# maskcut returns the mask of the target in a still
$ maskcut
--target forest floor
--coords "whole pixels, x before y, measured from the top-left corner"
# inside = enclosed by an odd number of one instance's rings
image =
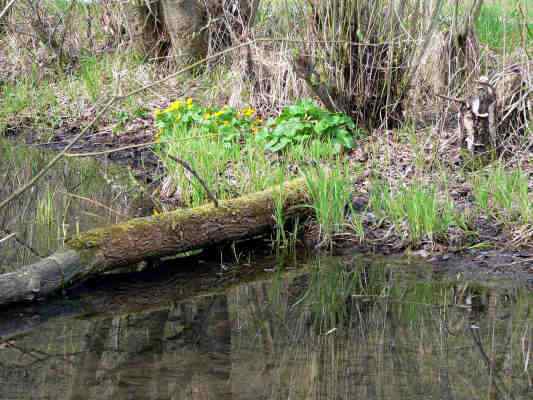
[[[341,189],[337,201],[315,199],[310,205],[320,214],[326,214],[326,222],[320,218],[302,223],[295,241],[313,250],[358,251],[392,254],[404,253],[423,257],[447,268],[451,260],[461,257],[469,261],[462,264],[496,274],[505,273],[505,267],[533,278],[533,174],[531,126],[522,140],[506,148],[506,153],[493,160],[479,160],[466,154],[458,134],[457,112],[446,105],[434,110],[430,119],[414,120],[397,129],[376,129],[359,138],[352,148],[322,161],[305,150],[287,158],[267,152],[261,155],[261,168],[277,165],[267,176],[250,177],[252,167],[245,158],[254,158],[256,149],[243,146],[248,137],[231,147],[238,156],[227,158],[210,170],[208,164],[199,167],[202,176],[218,188],[217,195],[235,197],[268,182],[279,183],[275,174],[281,173],[285,179],[306,174],[316,165],[327,171],[343,168],[337,180]],[[2,92],[0,107],[0,135],[16,139],[43,150],[59,151],[94,118],[103,103],[103,94],[122,94],[158,80],[170,72],[154,63],[146,63],[132,51],[99,54],[82,57],[71,73],[57,72],[56,66],[24,52],[19,42],[7,36],[0,47],[0,76]],[[222,109],[230,101],[233,79],[227,65],[202,75],[177,77],[113,106],[81,139],[70,151],[68,156],[82,156],[109,160],[127,165],[152,195],[154,213],[197,205],[190,198],[191,183],[182,184],[186,177],[168,162],[160,145],[154,112],[166,109],[178,99],[191,98],[194,104]],[[482,41],[494,47],[493,25],[488,24],[486,29],[478,28]],[[317,183],[327,189],[333,173],[318,178]],[[200,157],[191,144],[191,154],[182,155],[189,163]],[[265,120],[276,116],[257,109],[255,117]],[[489,14],[485,21],[499,21]],[[336,221],[327,216],[336,213]]]

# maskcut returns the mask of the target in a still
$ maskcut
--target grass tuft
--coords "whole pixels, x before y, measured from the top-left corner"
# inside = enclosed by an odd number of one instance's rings
[[[334,235],[344,230],[347,211],[346,207],[351,196],[352,186],[349,176],[349,171],[347,166],[338,160],[332,169],[318,168],[311,170],[304,171],[304,175],[311,200],[311,206],[315,212],[315,216],[320,226],[320,237],[323,242],[331,244]]]
[[[389,220],[394,226],[398,233],[408,232],[408,240],[415,245],[426,239],[432,242],[446,238],[449,227],[462,224],[454,208],[452,201],[445,195],[439,192],[435,186],[423,186],[419,183],[403,186],[393,193],[389,185],[378,183],[372,186],[369,203],[372,211],[380,218]]]

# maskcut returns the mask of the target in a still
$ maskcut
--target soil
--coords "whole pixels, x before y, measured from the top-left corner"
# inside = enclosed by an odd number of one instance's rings
[[[352,198],[352,207],[355,211],[362,212],[366,236],[363,242],[353,235],[341,235],[335,239],[334,253],[347,254],[357,252],[390,255],[399,254],[407,254],[422,258],[434,265],[435,271],[462,276],[467,279],[483,280],[506,279],[526,283],[529,288],[533,289],[533,247],[528,239],[529,246],[513,245],[509,233],[492,221],[481,217],[474,222],[476,234],[474,238],[459,230],[451,233],[445,242],[419,243],[413,251],[411,244],[394,232],[391,226],[377,221],[375,215],[365,211],[368,201],[369,173],[364,173],[357,182],[355,192],[360,194]],[[134,145],[140,145],[152,142],[154,133],[152,118],[143,119],[139,118],[119,134],[115,134],[112,128],[105,127],[87,134],[72,148],[71,153],[91,153],[90,156],[103,161],[111,161],[131,168],[133,174],[140,182],[156,187],[165,171],[150,146],[130,148]],[[14,128],[4,130],[4,136],[20,140],[23,138],[27,145],[54,151],[60,151],[68,144],[68,140],[80,131],[78,126],[72,126],[58,130],[47,142],[35,132]],[[406,179],[415,172],[408,170],[413,163],[410,153],[403,145],[386,134],[381,133],[371,140],[379,141],[382,148],[388,147],[397,157],[394,167],[383,172],[389,179]],[[450,194],[459,209],[469,208],[472,202],[471,189],[465,182],[458,181],[450,186]],[[305,226],[301,243],[307,250],[320,251],[320,243],[318,239],[319,228],[311,222]],[[363,147],[346,156],[348,162],[364,161],[367,155]],[[492,250],[476,247],[476,243],[486,243]],[[458,163],[458,157],[448,159],[448,162]],[[449,144],[449,138],[444,136],[443,141]],[[118,150],[110,153],[101,153],[109,150]]]

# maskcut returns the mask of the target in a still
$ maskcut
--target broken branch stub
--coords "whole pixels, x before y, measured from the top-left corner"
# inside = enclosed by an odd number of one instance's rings
[[[473,94],[461,103],[459,114],[459,127],[462,144],[470,153],[484,153],[492,151],[501,154],[510,143],[524,135],[527,130],[531,113],[531,100],[533,89],[523,70],[515,66],[506,70],[502,73],[496,74],[490,79],[486,77],[481,77]]]

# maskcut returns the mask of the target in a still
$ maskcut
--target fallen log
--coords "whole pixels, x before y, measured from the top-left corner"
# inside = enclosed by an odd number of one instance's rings
[[[191,209],[182,209],[153,216],[133,219],[124,223],[87,231],[67,241],[63,249],[34,264],[23,267],[14,272],[0,275],[0,305],[24,301],[31,301],[51,294],[65,287],[81,281],[92,275],[100,274],[117,268],[134,264],[151,257],[164,257],[263,234],[272,229],[275,225],[274,212],[279,199],[283,200],[283,211],[286,218],[308,215],[310,207],[302,207],[307,201],[306,186],[303,179],[297,179],[279,186],[231,200],[220,202],[218,208],[211,204]]]

